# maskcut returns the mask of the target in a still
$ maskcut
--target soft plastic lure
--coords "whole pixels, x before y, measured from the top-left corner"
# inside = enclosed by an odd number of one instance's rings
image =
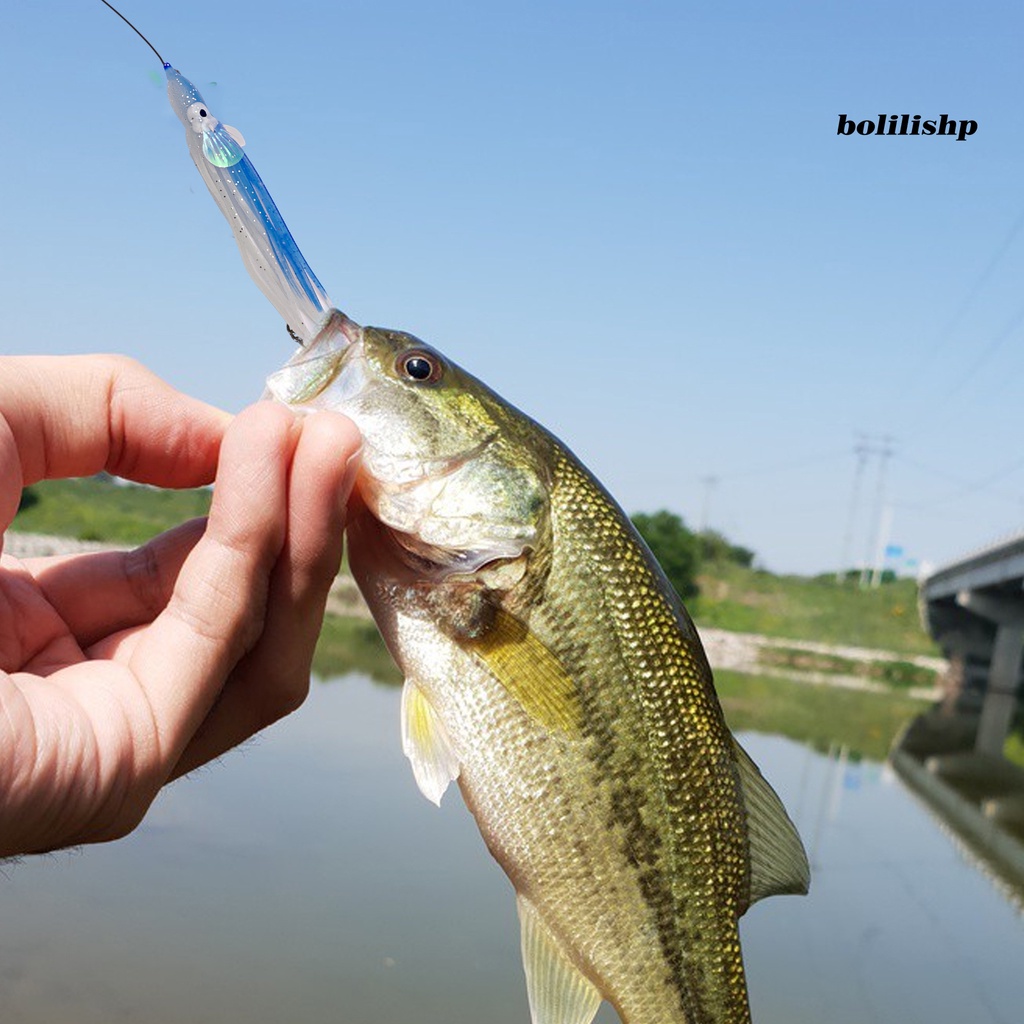
[[[145,42],[161,63],[167,78],[167,91],[172,108],[185,127],[190,155],[229,224],[249,275],[286,321],[291,332],[303,345],[309,342],[320,328],[333,304],[301,253],[267,189],[244,150],[245,140],[240,132],[215,118],[197,88],[167,61],[132,23],[106,0],[101,0]]]

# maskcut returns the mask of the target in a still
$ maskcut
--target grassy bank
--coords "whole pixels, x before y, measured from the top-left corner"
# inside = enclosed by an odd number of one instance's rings
[[[699,578],[701,595],[689,603],[697,624],[776,637],[877,648],[909,655],[938,653],[918,620],[915,582],[899,579],[865,592],[850,583],[839,587],[832,578],[778,576],[725,561],[708,562]],[[210,490],[167,491],[137,486],[119,486],[104,477],[41,482],[28,490],[26,502],[13,523],[14,530],[134,544],[187,519],[207,513]]]
[[[887,583],[874,590],[861,590],[853,583],[838,585],[832,576],[811,578],[775,575],[729,563],[716,563],[706,567],[699,578],[701,594],[689,607],[697,624],[731,630],[826,643],[868,647],[907,654],[938,655],[937,649],[920,625],[917,609],[917,589],[915,581],[902,579]]]
[[[12,526],[16,531],[51,534],[85,540],[127,544],[138,544],[169,528],[194,517],[206,515],[212,494],[208,489],[177,490],[173,491],[132,485],[120,486],[103,477],[42,481],[28,489]]]

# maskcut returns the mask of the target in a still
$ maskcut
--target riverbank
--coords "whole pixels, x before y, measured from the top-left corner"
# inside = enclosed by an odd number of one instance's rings
[[[897,690],[916,700],[934,700],[940,696],[939,680],[947,665],[943,659],[927,655],[912,655],[870,647],[829,643],[751,632],[740,632],[702,623],[698,617],[698,628],[713,671],[729,671],[802,683],[881,693]],[[43,534],[8,531],[4,538],[4,553],[20,558],[41,557],[102,550],[123,549],[127,546]],[[328,615],[368,623],[373,620],[352,577],[344,572],[337,577],[329,595]],[[335,629],[329,632],[338,638],[334,645],[355,638],[362,646],[368,642],[358,628],[354,630]]]

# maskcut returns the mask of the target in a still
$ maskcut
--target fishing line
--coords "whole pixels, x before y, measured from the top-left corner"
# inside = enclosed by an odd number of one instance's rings
[[[114,13],[140,37],[157,57],[163,67],[168,68],[170,66],[143,33],[122,14],[106,0],[99,0]]]

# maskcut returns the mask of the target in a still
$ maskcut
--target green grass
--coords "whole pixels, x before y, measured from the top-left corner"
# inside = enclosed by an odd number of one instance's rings
[[[758,653],[758,663],[764,667],[791,669],[804,672],[812,672],[859,677],[871,682],[881,683],[897,689],[922,688],[935,686],[936,671],[905,661],[860,661],[839,656],[785,647],[764,647]]]
[[[212,494],[206,489],[170,491],[134,485],[121,486],[101,477],[41,481],[28,490],[29,500],[24,502],[11,527],[14,531],[52,534],[80,539],[129,544],[138,544],[169,528],[194,517],[206,515]]]
[[[834,743],[846,744],[852,755],[883,761],[897,733],[907,721],[924,711],[930,704],[901,695],[809,685],[720,670],[716,675],[716,687],[730,728],[736,731],[754,731],[782,735],[824,750]]]
[[[401,683],[402,677],[390,656],[374,624],[365,620],[327,615],[325,619],[314,657],[313,671],[323,679],[341,676],[351,672],[364,674],[381,683],[395,685]]]
[[[911,655],[922,654],[935,655],[939,652],[920,624],[917,608],[917,587],[913,580],[900,579],[862,592],[853,582],[838,586],[832,577],[811,578],[775,575],[727,563],[708,564],[699,578],[701,595],[689,605],[696,624],[741,632],[759,633],[776,637],[876,648]]]

